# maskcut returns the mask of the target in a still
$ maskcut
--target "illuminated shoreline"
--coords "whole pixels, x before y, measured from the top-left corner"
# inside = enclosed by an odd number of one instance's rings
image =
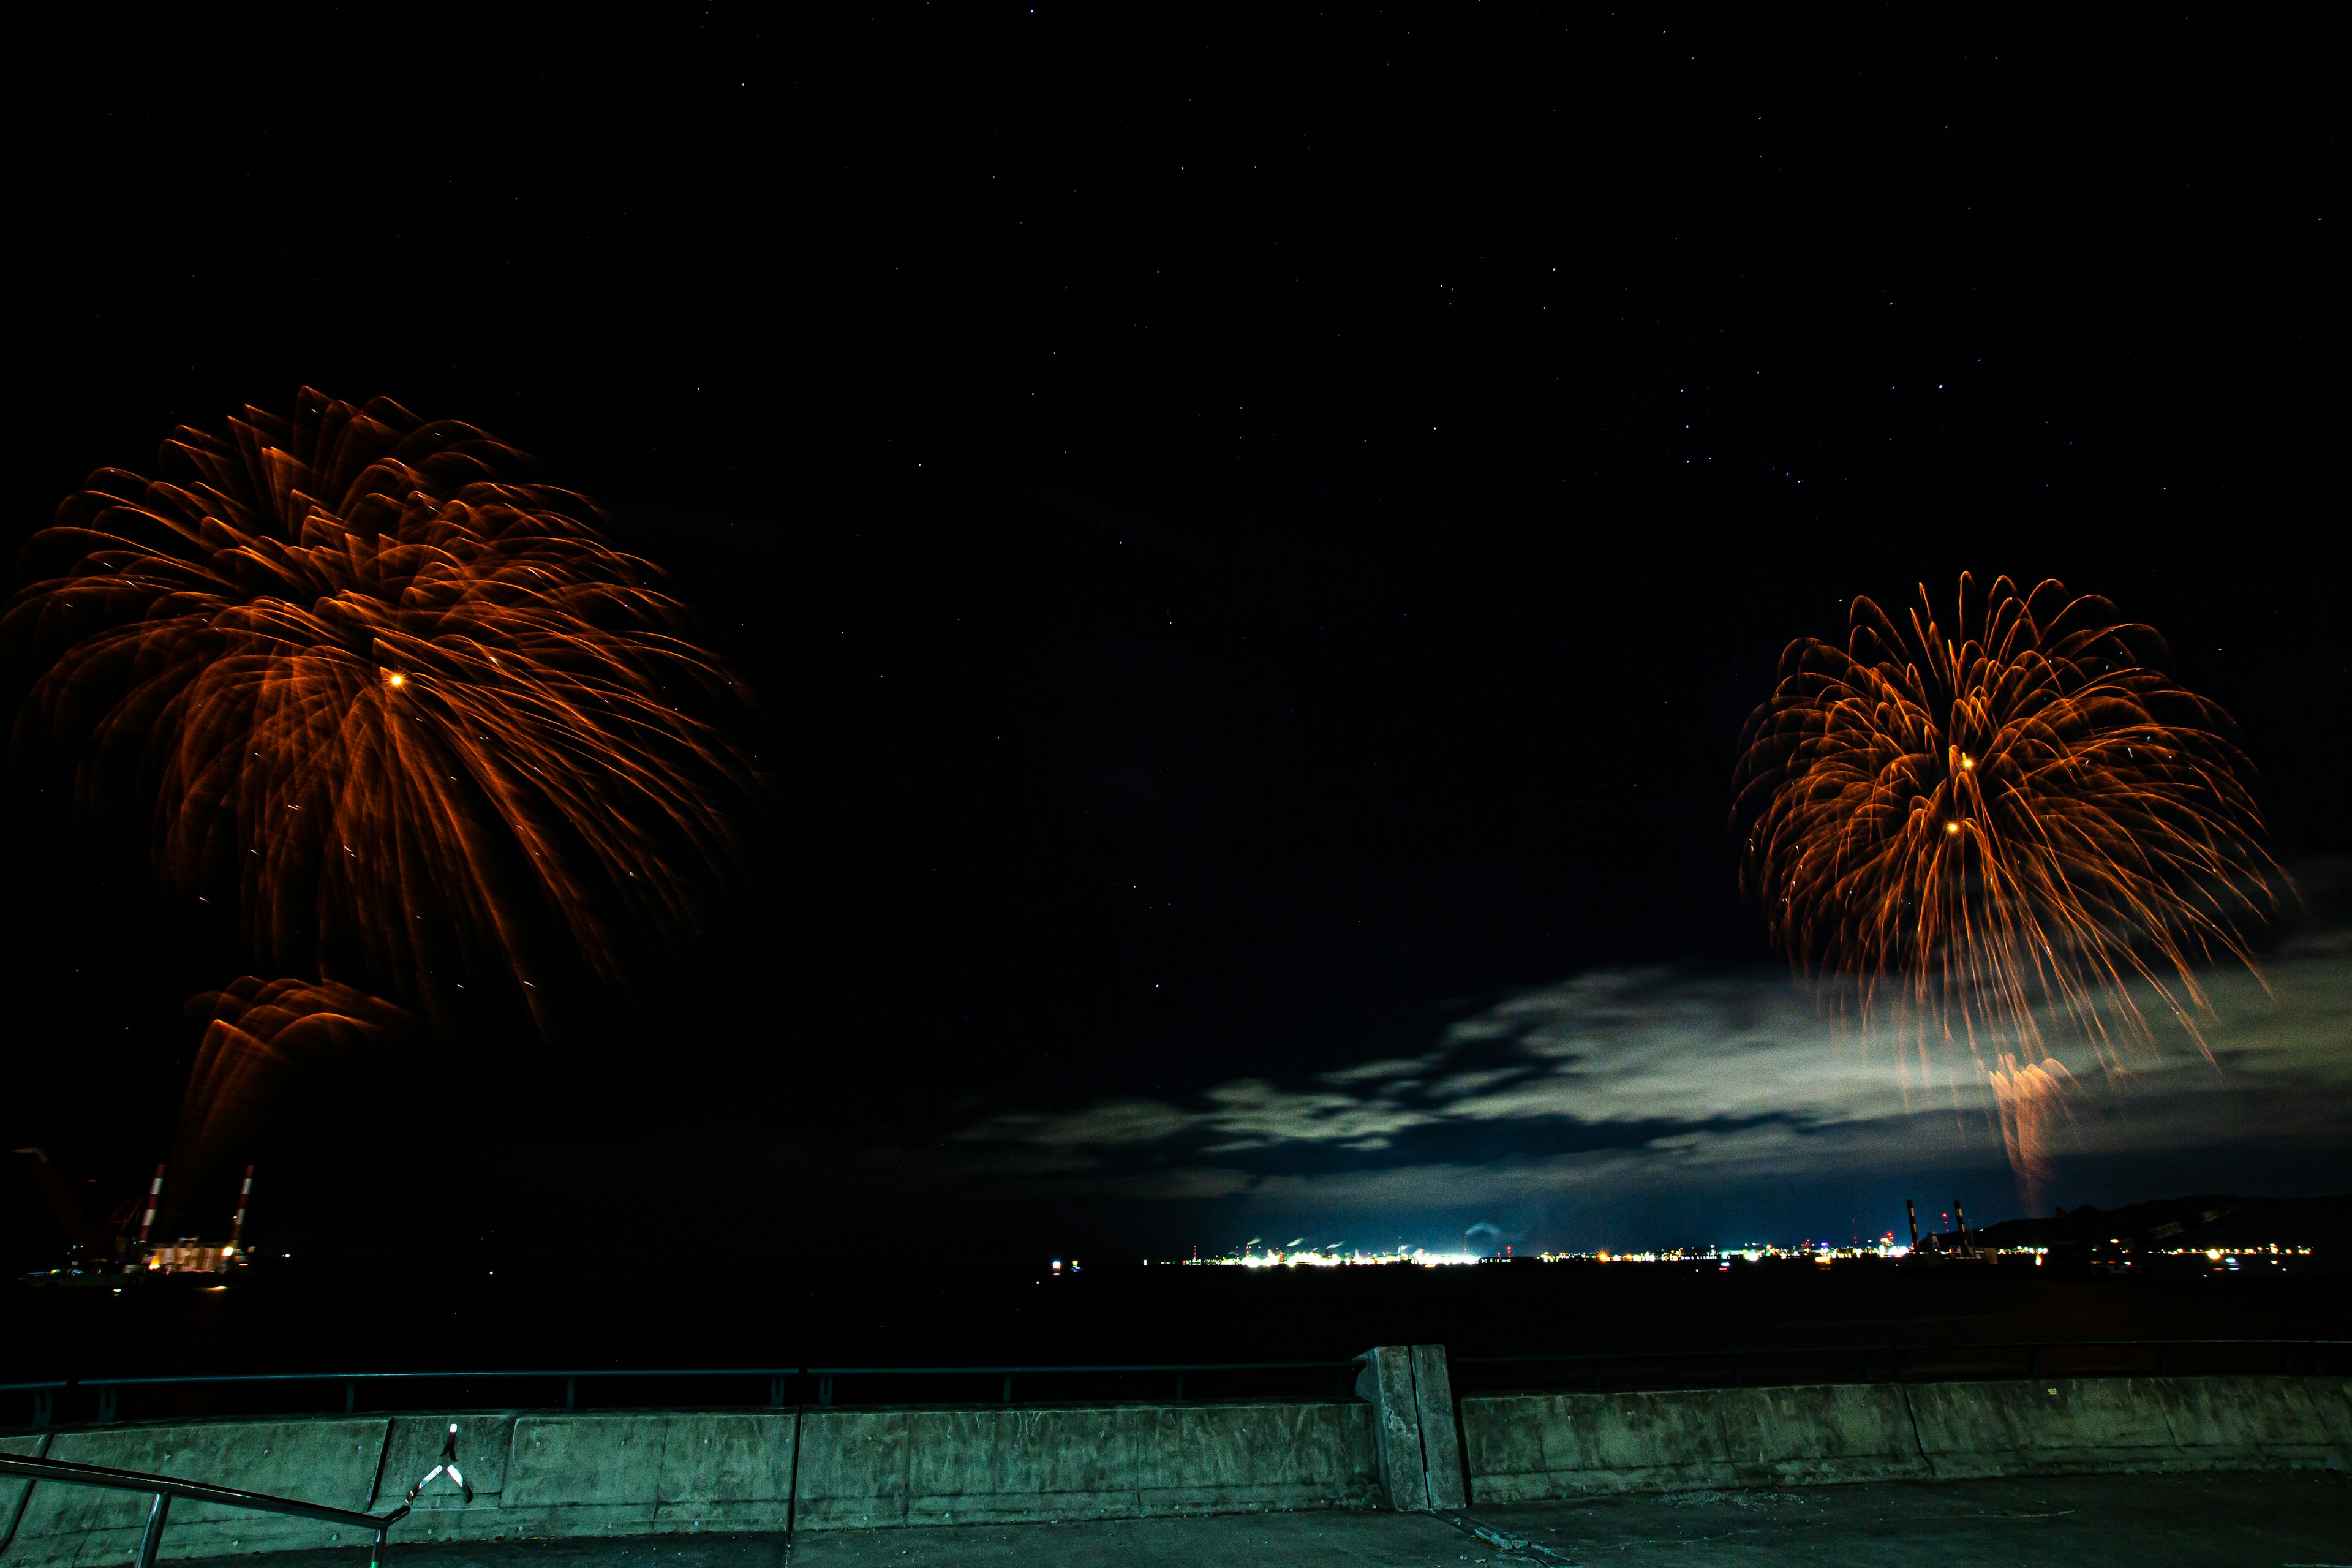
[[[1801,1244],[1794,1247],[1768,1244],[1641,1251],[1549,1252],[1523,1256],[1429,1251],[1416,1247],[1380,1253],[1328,1249],[1241,1251],[1220,1257],[1164,1260],[1170,1266],[1272,1268],[1416,1266],[1427,1268],[1518,1262],[1621,1264],[1713,1264],[1725,1268],[1735,1262],[1809,1261],[1822,1264],[1862,1260],[1894,1261],[1915,1257],[1912,1247],[1887,1241],[1856,1245]],[[2312,1247],[2273,1245],[2217,1248],[2147,1248],[2149,1257],[2201,1257],[2213,1263],[2310,1258]],[[1991,1248],[1921,1248],[1916,1256],[1924,1260],[1998,1260],[2041,1265],[2053,1249],[2043,1245]]]

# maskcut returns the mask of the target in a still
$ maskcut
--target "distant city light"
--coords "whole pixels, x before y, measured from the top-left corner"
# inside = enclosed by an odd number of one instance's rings
[[[1512,1256],[1507,1249],[1487,1254],[1456,1251],[1438,1252],[1409,1247],[1381,1252],[1319,1248],[1258,1250],[1255,1241],[1221,1257],[1162,1260],[1172,1264],[1262,1268],[1328,1268],[1407,1265],[1430,1268],[1509,1262],[1585,1262],[1603,1265],[1707,1263],[1727,1269],[1734,1262],[1810,1261],[1826,1265],[1843,1261],[1902,1259],[1915,1256],[1913,1248],[1886,1237],[1878,1241],[1839,1246],[1819,1241],[1790,1247],[1758,1242],[1727,1246],[1627,1252],[1602,1249]],[[2272,1244],[2235,1248],[2149,1248],[2153,1256],[2196,1257],[2233,1268],[2241,1258],[2272,1260],[2311,1257],[2311,1247]],[[1971,1248],[1965,1251],[1930,1248],[1917,1255],[1927,1258],[1971,1257],[1980,1261],[2043,1265],[2052,1249],[2045,1245]]]

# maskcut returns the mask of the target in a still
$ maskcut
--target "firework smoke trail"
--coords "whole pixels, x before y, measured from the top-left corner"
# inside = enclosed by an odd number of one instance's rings
[[[2247,760],[2228,737],[2228,717],[2155,668],[2165,648],[2152,627],[2118,622],[2110,605],[2046,581],[2024,595],[2005,576],[1983,594],[1963,574],[1953,624],[1939,626],[1927,591],[1901,625],[1867,599],[1855,600],[1845,647],[1801,638],[1785,651],[1778,689],[1748,721],[1737,771],[1735,822],[1745,828],[1743,885],[1764,904],[1774,942],[1801,969],[1853,980],[1864,1013],[1891,1003],[1905,1043],[1906,1084],[1913,1058],[1925,1079],[1938,1045],[1961,1044],[1991,1089],[2013,1167],[2031,1210],[2050,1171],[2045,1138],[2069,1081],[2046,1037],[2052,1029],[2084,1043],[2110,1076],[2155,1037],[2131,988],[2144,984],[2203,1050],[2198,1016],[2210,1013],[2196,968],[2218,960],[2251,964],[2250,944],[2289,888],[2265,849]]]
[[[250,945],[268,963],[385,987],[435,1016],[467,973],[504,971],[546,1027],[539,961],[555,956],[541,932],[561,930],[599,983],[617,982],[620,926],[677,942],[695,929],[697,887],[735,863],[740,847],[729,813],[758,794],[751,767],[719,725],[750,713],[749,695],[718,660],[686,639],[683,607],[657,590],[655,569],[605,543],[584,500],[528,479],[529,460],[467,425],[423,421],[385,399],[357,407],[305,389],[290,419],[250,409],[221,436],[183,426],[163,450],[194,471],[186,484],[101,469],[26,549],[30,584],[8,605],[6,632],[47,668],[18,720],[16,742],[80,745],[77,795],[86,807],[149,803],[157,870],[186,892],[234,890]]]

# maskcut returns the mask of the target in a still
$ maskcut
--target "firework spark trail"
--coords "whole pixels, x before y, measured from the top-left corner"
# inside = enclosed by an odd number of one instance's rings
[[[313,1072],[407,1035],[411,1021],[401,1009],[356,989],[334,983],[245,976],[221,990],[200,994],[187,1005],[190,1017],[205,1019],[205,1028],[188,1080],[170,1164],[183,1188],[199,1185],[225,1152],[250,1141],[266,1120],[270,1103],[291,1078]]]
[[[2118,622],[2110,605],[2046,581],[2024,595],[2005,576],[1983,594],[1963,574],[1953,626],[1939,626],[1927,592],[1900,626],[1867,598],[1854,601],[1846,647],[1801,638],[1785,651],[1778,689],[1748,721],[1737,772],[1735,821],[1746,826],[1743,885],[1764,904],[1774,942],[1802,969],[1853,978],[1864,1013],[1891,1001],[1910,1066],[1927,1079],[1937,1043],[1961,1043],[1992,1090],[2014,1169],[2032,1206],[2049,1169],[2044,1138],[2068,1080],[2045,1036],[2052,1027],[2086,1043],[2108,1075],[2124,1070],[2126,1049],[2153,1047],[2154,1034],[2131,989],[2144,984],[2203,1050],[2198,1016],[2210,1014],[2196,967],[2221,959],[2252,965],[2249,944],[2289,888],[2265,849],[2247,760],[2228,737],[2228,717],[2155,668],[2164,645],[2150,626]]]
[[[720,662],[686,639],[683,607],[658,590],[653,567],[608,545],[582,498],[528,480],[528,459],[465,424],[421,421],[387,399],[356,407],[304,389],[291,419],[249,409],[221,436],[183,426],[164,452],[195,470],[186,485],[101,469],[26,550],[30,584],[8,606],[5,630],[47,669],[17,722],[17,742],[83,742],[76,791],[86,807],[152,802],[156,868],[184,891],[235,889],[248,939],[265,960],[387,986],[434,1016],[474,964],[507,972],[546,1027],[534,975],[555,952],[541,933],[552,921],[601,984],[618,981],[620,927],[677,942],[695,929],[698,888],[737,863],[740,847],[730,813],[759,795],[752,766],[719,726],[749,716],[750,696]]]
[[[2053,1173],[2047,1141],[2054,1121],[2066,1110],[2065,1091],[2072,1079],[2063,1064],[2053,1058],[2035,1064],[2004,1051],[1998,1056],[1998,1064],[1987,1076],[2002,1131],[2005,1151],[2031,1209]]]

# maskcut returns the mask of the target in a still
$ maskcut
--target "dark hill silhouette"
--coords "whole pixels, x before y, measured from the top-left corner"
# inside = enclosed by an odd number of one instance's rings
[[[2038,1246],[2059,1247],[2249,1248],[2272,1245],[2312,1247],[2315,1253],[2341,1257],[2352,1249],[2352,1194],[2287,1199],[2208,1194],[2143,1202],[2105,1211],[2092,1205],[2056,1210],[2049,1218],[2021,1218],[1987,1226],[1971,1237],[1979,1245],[1990,1247]]]

